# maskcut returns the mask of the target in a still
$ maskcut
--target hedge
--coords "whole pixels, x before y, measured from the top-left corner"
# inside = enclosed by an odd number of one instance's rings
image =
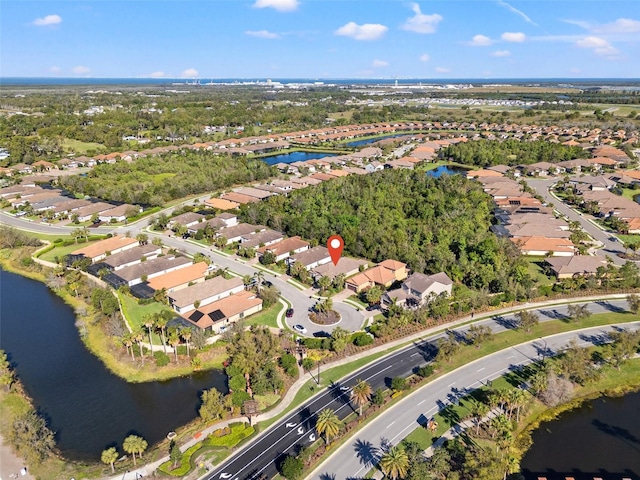
[[[171,468],[174,463],[170,460],[162,464],[158,469],[162,472],[169,475],[177,477],[181,477],[187,474],[191,471],[194,466],[191,464],[191,460],[195,453],[196,453],[204,447],[199,443],[186,450],[183,454],[181,461],[180,466],[172,470]]]
[[[252,435],[255,431],[254,427],[245,423],[239,424],[231,425],[231,432],[230,434],[218,437],[214,436],[209,436],[202,444],[210,446],[232,448],[246,438]]]

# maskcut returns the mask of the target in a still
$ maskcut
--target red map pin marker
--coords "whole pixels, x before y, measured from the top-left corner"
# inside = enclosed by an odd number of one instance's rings
[[[341,236],[337,235],[334,235],[328,238],[327,244],[327,248],[333,263],[336,265],[341,257],[343,250],[344,246],[344,242]]]

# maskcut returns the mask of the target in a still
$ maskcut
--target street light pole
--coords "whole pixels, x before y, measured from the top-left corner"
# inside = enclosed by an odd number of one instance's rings
[[[319,386],[320,384],[320,360],[318,363],[317,383]]]

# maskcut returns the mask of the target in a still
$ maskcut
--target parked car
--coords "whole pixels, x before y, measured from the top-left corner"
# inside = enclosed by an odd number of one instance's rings
[[[297,324],[293,326],[293,328],[294,330],[299,333],[306,334],[307,332],[307,330],[303,325]]]
[[[287,309],[285,314],[287,318],[292,318],[294,314],[294,309],[290,308],[288,309]]]

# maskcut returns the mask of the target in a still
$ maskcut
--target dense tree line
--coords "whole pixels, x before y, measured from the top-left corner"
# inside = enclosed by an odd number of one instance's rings
[[[501,164],[513,166],[523,164],[530,164],[543,161],[552,163],[579,158],[587,158],[590,154],[577,146],[567,146],[540,140],[531,142],[509,139],[504,141],[482,140],[467,142],[461,142],[457,144],[451,145],[443,150],[440,155],[443,158],[467,165],[486,167]]]
[[[122,161],[115,164],[98,165],[85,176],[60,177],[60,185],[73,192],[112,201],[156,206],[177,198],[228,187],[233,185],[266,179],[274,175],[274,168],[259,160],[248,160],[244,158],[233,158],[225,156],[216,156],[206,152],[187,151],[183,153],[176,153],[155,157],[142,158],[130,163]]]
[[[345,253],[379,262],[390,258],[406,262],[412,270],[419,272],[435,272],[444,271],[453,279],[472,287],[501,291],[511,277],[525,275],[515,250],[509,243],[498,238],[489,231],[492,207],[490,197],[484,193],[479,185],[457,175],[434,179],[421,172],[387,170],[376,174],[346,177],[294,192],[288,197],[279,196],[242,208],[242,220],[268,225],[291,236],[298,235],[308,239],[316,239],[322,245],[330,235],[340,234],[345,242]]]

